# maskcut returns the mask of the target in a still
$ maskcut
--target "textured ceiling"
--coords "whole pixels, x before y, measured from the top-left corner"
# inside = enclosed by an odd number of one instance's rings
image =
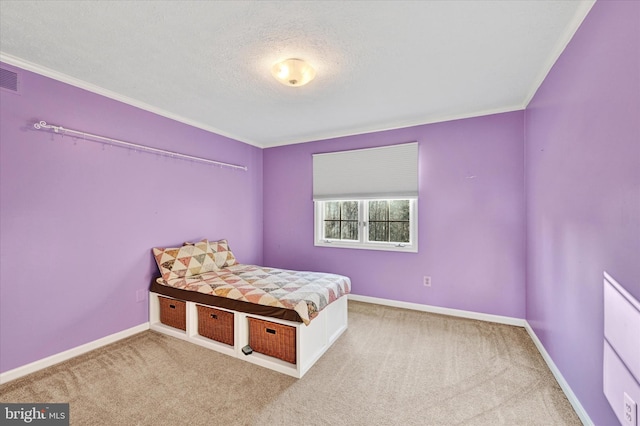
[[[260,147],[274,146],[524,108],[594,2],[590,1],[348,1],[262,2],[166,1],[0,1],[0,60],[51,76],[161,114]],[[317,69],[317,78],[306,86],[294,88],[278,84],[269,73],[274,62],[291,57],[304,58]]]

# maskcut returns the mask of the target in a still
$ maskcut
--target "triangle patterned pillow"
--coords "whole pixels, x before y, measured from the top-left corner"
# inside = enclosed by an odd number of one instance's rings
[[[209,244],[214,254],[215,262],[219,268],[223,268],[237,264],[237,260],[229,248],[227,239],[223,239],[218,241],[209,241]]]
[[[213,252],[207,239],[193,244],[189,243],[179,248],[153,248],[154,257],[164,280],[167,281],[171,279],[189,277],[207,272],[215,271],[219,269],[216,264]]]

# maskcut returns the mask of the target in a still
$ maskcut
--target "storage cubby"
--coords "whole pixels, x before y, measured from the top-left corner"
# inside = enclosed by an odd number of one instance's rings
[[[224,309],[188,301],[182,301],[151,292],[149,299],[150,329],[174,337],[184,340],[233,357],[298,378],[302,377],[347,328],[347,296],[342,297],[329,305],[308,325],[300,323]],[[177,307],[180,303],[184,304],[185,330],[161,322],[161,308],[161,304],[172,304]],[[250,323],[265,329],[261,332],[266,336],[251,355],[245,355],[241,349],[250,344]],[[268,346],[283,344],[284,350],[271,351]],[[232,323],[233,343],[229,337]],[[275,335],[277,339],[269,339]]]

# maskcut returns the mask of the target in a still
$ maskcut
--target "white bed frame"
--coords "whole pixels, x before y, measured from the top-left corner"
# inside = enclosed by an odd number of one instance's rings
[[[158,332],[194,343],[212,350],[231,356],[298,378],[302,377],[342,334],[348,327],[347,302],[347,297],[343,296],[326,307],[308,325],[284,320],[214,307],[234,314],[234,345],[230,346],[199,335],[196,302],[186,302],[186,332],[160,323],[160,313],[159,296],[171,298],[155,293],[150,293],[149,301],[150,329]],[[292,364],[273,357],[254,352],[245,356],[241,349],[249,343],[248,322],[249,317],[291,326],[296,328],[296,364]]]

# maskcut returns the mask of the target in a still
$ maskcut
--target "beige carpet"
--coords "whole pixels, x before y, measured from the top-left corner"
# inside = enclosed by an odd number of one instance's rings
[[[152,331],[147,331],[34,374],[0,386],[0,402],[69,402],[71,423],[77,425],[474,425],[577,425],[581,423],[524,329],[514,327],[349,301],[349,329],[303,378],[298,380]]]

